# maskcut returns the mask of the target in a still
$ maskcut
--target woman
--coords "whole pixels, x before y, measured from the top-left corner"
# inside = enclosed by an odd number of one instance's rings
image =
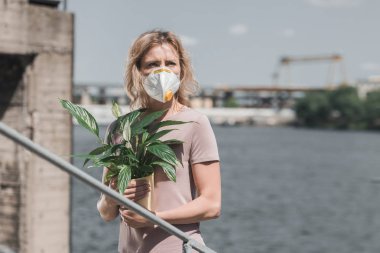
[[[156,168],[154,175],[154,197],[155,215],[174,225],[197,240],[203,243],[199,228],[199,221],[216,218],[220,215],[221,203],[221,184],[219,158],[215,137],[207,117],[189,108],[187,97],[193,91],[196,86],[189,59],[180,41],[173,33],[158,30],[154,30],[140,35],[133,44],[130,50],[126,75],[126,86],[131,102],[131,106],[146,108],[147,113],[160,110],[167,109],[166,113],[160,120],[174,120],[185,121],[190,123],[175,126],[176,130],[169,133],[164,139],[176,139],[185,142],[180,145],[175,145],[173,148],[180,162],[176,169],[176,182],[171,182],[161,168]],[[119,241],[119,252],[141,252],[176,253],[182,251],[182,241],[157,227],[144,218],[131,211],[119,207],[117,203],[107,196],[102,195],[97,206],[102,218],[107,221],[113,220],[120,214],[121,218]],[[125,191],[124,196],[134,201],[143,198],[150,189],[146,184],[132,180]],[[111,181],[110,187],[116,189],[115,181]],[[108,172],[106,167],[103,176]]]

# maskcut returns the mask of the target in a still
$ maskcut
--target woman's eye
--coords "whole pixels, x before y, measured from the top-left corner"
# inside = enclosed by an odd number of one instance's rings
[[[150,63],[149,62],[148,67],[156,67],[159,65],[156,63]]]
[[[167,65],[170,66],[175,66],[177,64],[174,62],[168,62]]]

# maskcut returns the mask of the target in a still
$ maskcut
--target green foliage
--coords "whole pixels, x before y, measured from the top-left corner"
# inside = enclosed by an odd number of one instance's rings
[[[334,126],[341,129],[358,129],[362,128],[361,124],[363,123],[364,115],[364,105],[362,101],[358,98],[357,88],[345,86],[338,89],[331,91],[329,95],[329,99],[331,106],[330,110],[332,110],[333,114],[331,120]]]
[[[95,134],[100,140],[99,133],[99,128],[97,123],[94,117],[85,109],[79,106],[74,104],[69,101],[60,99],[60,102],[63,107],[71,113],[71,114],[77,121],[80,125],[88,130],[93,134]]]
[[[175,164],[176,166],[177,160],[175,154],[171,148],[168,145],[164,144],[156,143],[158,144],[151,145],[147,147],[147,151],[152,154],[156,156],[156,157],[160,157],[163,161],[174,166]]]
[[[112,178],[117,178],[119,192],[124,192],[131,179],[139,178],[147,176],[153,173],[155,167],[160,166],[171,181],[176,181],[175,167],[178,162],[176,155],[169,145],[180,144],[183,142],[174,139],[161,141],[160,138],[176,129],[168,129],[160,130],[162,127],[183,124],[188,122],[176,121],[162,121],[156,124],[151,124],[156,120],[163,116],[165,110],[154,112],[143,116],[144,109],[133,111],[125,115],[121,115],[120,107],[113,101],[112,112],[116,119],[113,127],[106,137],[105,143],[86,154],[77,155],[85,160],[83,167],[90,161],[97,167],[107,167],[109,170],[105,178],[107,183]],[[65,100],[61,100],[62,106],[69,111],[72,116],[75,117],[80,125],[93,133],[103,142],[99,136],[98,124],[93,116],[83,108],[70,102]],[[119,137],[123,137],[119,143],[113,143],[113,140]]]
[[[170,163],[159,161],[157,161],[152,163],[155,165],[159,165],[164,171],[170,180],[174,181],[175,183],[176,179],[175,169],[173,169],[173,167]]]
[[[326,92],[308,93],[305,97],[298,100],[295,106],[295,109],[299,124],[308,127],[324,127],[342,129],[380,129],[380,91],[368,93],[367,99],[363,100],[359,98],[356,87],[343,86],[338,89]]]
[[[330,104],[328,98],[325,93],[321,92],[316,93],[309,93],[303,98],[298,101],[295,107],[296,112],[298,117],[303,125],[310,127],[321,127],[328,119],[330,111]]]
[[[123,193],[127,187],[130,180],[131,180],[132,174],[131,167],[125,164],[123,164],[118,166],[119,171],[118,178],[117,183],[118,181],[118,189],[120,193]]]
[[[224,107],[235,108],[240,106],[235,97],[231,96],[232,97],[227,98],[225,102],[224,103]]]
[[[374,91],[367,94],[367,98],[364,105],[366,113],[366,122],[368,126],[369,129],[373,129],[380,130],[380,91]]]
[[[116,102],[116,101],[113,100],[112,103],[112,114],[113,114],[115,118],[117,118],[121,116],[121,111],[119,106]]]

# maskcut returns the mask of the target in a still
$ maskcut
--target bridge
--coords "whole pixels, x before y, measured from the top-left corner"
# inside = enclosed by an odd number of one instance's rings
[[[312,87],[304,85],[296,86],[280,86],[271,84],[269,85],[225,85],[217,87],[207,88],[201,89],[198,95],[191,97],[191,102],[193,107],[203,108],[226,107],[238,107],[261,108],[290,108],[294,105],[295,99],[304,96],[305,93],[312,92],[319,92],[334,89],[338,86],[320,87]],[[79,84],[74,86],[74,102],[82,104],[109,104],[113,100],[117,101],[122,105],[127,105],[129,101],[122,84],[102,84],[96,83],[88,84]]]

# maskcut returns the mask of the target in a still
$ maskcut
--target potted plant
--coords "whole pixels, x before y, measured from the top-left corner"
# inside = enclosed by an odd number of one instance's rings
[[[153,178],[154,169],[160,166],[171,181],[176,181],[176,175],[175,166],[179,162],[174,152],[170,146],[174,144],[179,144],[184,143],[180,140],[172,139],[163,141],[159,139],[175,129],[161,129],[162,127],[183,124],[187,122],[167,120],[152,124],[164,114],[165,110],[150,113],[144,116],[145,109],[136,110],[122,116],[119,105],[114,101],[112,107],[112,112],[116,119],[110,132],[104,140],[99,136],[99,128],[96,119],[86,109],[67,100],[60,99],[61,105],[77,120],[78,124],[86,129],[91,133],[96,136],[99,146],[91,151],[87,154],[73,155],[85,159],[83,166],[87,165],[90,160],[93,165],[88,167],[108,167],[108,172],[105,177],[105,183],[107,183],[113,178],[117,178],[118,192],[123,193],[132,179],[141,180],[147,180],[150,185],[151,191],[144,199],[138,202],[147,209],[152,210],[152,202],[154,185]],[[117,143],[112,140],[118,139]]]

